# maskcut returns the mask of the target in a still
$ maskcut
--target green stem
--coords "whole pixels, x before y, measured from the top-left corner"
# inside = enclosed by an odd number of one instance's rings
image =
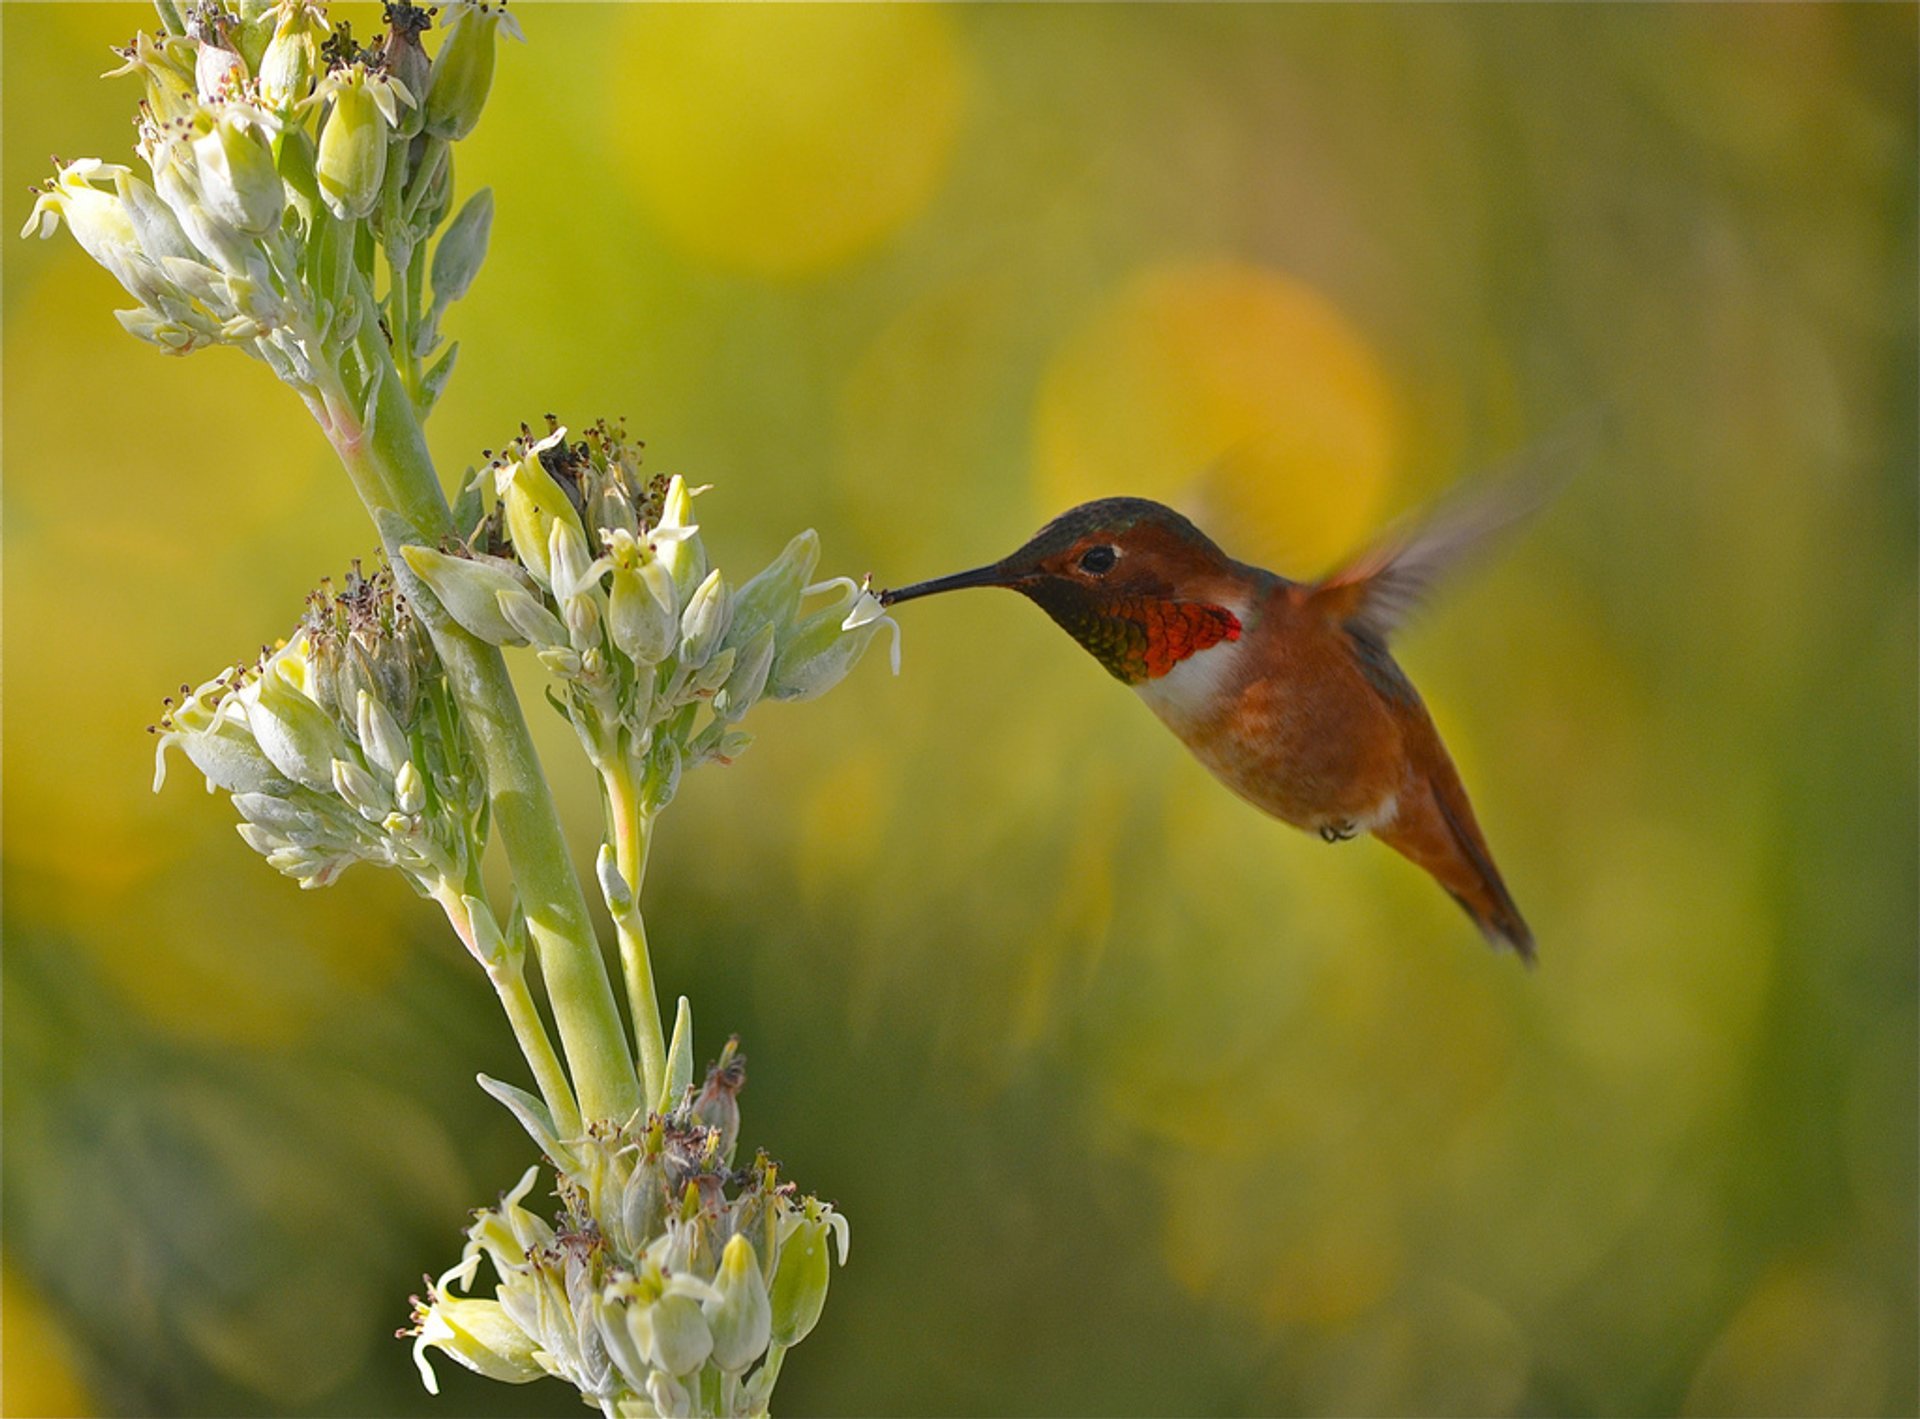
[[[640,899],[650,842],[652,819],[644,810],[634,779],[632,761],[616,754],[611,767],[602,772],[617,866],[633,897],[627,910],[613,912],[636,1043],[644,1095],[650,1107],[658,1104],[666,1075],[664,1034]]]
[[[587,1120],[626,1120],[640,1108],[639,1086],[600,949],[521,707],[499,650],[464,632],[415,586],[409,586],[447,671],[450,685],[485,771],[490,804],[532,937],[582,1112]],[[363,362],[380,376],[370,420],[363,420],[341,385],[320,391],[323,425],[374,521],[396,575],[408,579],[399,548],[407,544],[435,545],[452,531],[450,514],[415,412],[375,322],[371,297],[361,282],[358,293],[367,314],[356,337]]]
[[[411,402],[417,407],[419,391],[417,362],[412,356],[413,334],[412,309],[408,262],[395,261],[389,251],[388,319],[396,368]]]
[[[481,963],[495,989],[561,1139],[574,1139],[583,1133],[581,1115],[565,1073],[525,980],[524,965],[516,951],[500,962],[488,961],[477,946],[470,915],[457,887],[444,881],[432,894],[465,947]]]
[[[416,216],[426,193],[437,179],[441,168],[450,156],[449,140],[437,137],[429,137],[427,150],[405,198],[405,205],[401,212],[402,220],[410,224]]]

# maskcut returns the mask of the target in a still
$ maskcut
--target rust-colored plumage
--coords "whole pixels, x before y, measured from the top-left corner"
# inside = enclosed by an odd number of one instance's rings
[[[1084,504],[1057,518],[1019,550],[991,566],[883,593],[886,604],[972,586],[1005,586],[1029,597],[1144,700],[1214,775],[1240,796],[1275,817],[1336,843],[1369,832],[1435,877],[1488,938],[1532,961],[1534,939],[1500,876],[1450,758],[1419,695],[1387,650],[1389,636],[1444,571],[1539,500],[1507,489],[1448,509],[1411,534],[1385,543],[1322,581],[1302,583],[1233,560],[1179,513],[1146,499],[1114,498]]]

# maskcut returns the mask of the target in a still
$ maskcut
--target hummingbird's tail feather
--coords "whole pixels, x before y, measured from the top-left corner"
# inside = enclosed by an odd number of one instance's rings
[[[1456,771],[1442,754],[1414,803],[1402,803],[1394,821],[1375,830],[1375,836],[1432,875],[1473,920],[1490,943],[1507,945],[1529,965],[1535,963],[1535,939],[1504,884],[1481,834]]]

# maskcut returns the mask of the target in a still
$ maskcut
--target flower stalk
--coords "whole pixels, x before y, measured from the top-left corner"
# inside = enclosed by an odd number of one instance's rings
[[[579,1112],[589,1119],[626,1119],[641,1106],[641,1092],[583,894],[568,855],[560,819],[499,648],[480,641],[443,613],[431,596],[415,597],[483,765],[495,823],[506,851],[578,1096]],[[371,422],[362,424],[342,401],[328,408],[322,424],[397,570],[405,566],[401,547],[434,544],[453,533],[452,519],[412,404],[374,324],[363,320],[357,342],[372,385]]]
[[[438,908],[493,987],[538,1093],[480,1076],[554,1167],[560,1207],[552,1222],[523,1206],[537,1170],[473,1223],[462,1258],[414,1308],[415,1355],[431,1391],[430,1350],[506,1383],[558,1376],[606,1415],[764,1415],[786,1354],[817,1322],[829,1282],[828,1238],[846,1261],[846,1219],[782,1179],[765,1153],[736,1169],[745,1060],[731,1040],[696,1088],[692,1012],[683,995],[667,1040],[641,898],[653,831],[691,769],[736,761],[753,739],[741,723],[760,702],[809,699],[839,683],[889,620],[867,589],[843,578],[809,585],[820,547],[809,530],[741,585],[710,564],[685,479],[642,475],[638,447],[617,424],[521,433],[448,503],[423,428],[454,367],[439,326],[485,260],[492,194],[475,192],[453,217],[453,145],[474,127],[490,87],[498,33],[519,34],[499,5],[456,0],[439,13],[397,0],[384,8],[390,32],[362,48],[314,0],[245,0],[238,13],[159,0],[163,33],[137,36],[118,71],[143,81],[138,150],[152,178],[92,159],[62,165],[36,201],[26,235],[67,228],[135,299],[120,323],[170,355],[224,344],[262,360],[301,397],[328,439],[378,534],[383,561],[318,590],[290,636],[167,703],[155,788],[175,747],[233,804],[245,842],[304,888],[327,887],[358,862],[395,869]],[[632,1041],[502,649],[526,647],[600,781],[605,830],[596,877],[617,938]],[[484,899],[479,863],[497,831],[512,879],[512,911],[498,918]],[[529,942],[552,1014],[551,1031],[525,970]],[[421,37],[439,23],[447,38],[431,58]],[[491,1295],[471,1295],[484,1263],[493,1275]]]

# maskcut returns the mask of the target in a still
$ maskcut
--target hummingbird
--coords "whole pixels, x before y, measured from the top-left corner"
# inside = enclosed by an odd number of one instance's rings
[[[1029,598],[1140,699],[1233,792],[1275,818],[1337,844],[1369,833],[1429,873],[1490,941],[1533,963],[1535,942],[1494,861],[1456,769],[1418,692],[1388,650],[1391,637],[1445,573],[1546,498],[1540,486],[1516,480],[1439,510],[1422,524],[1385,539],[1320,581],[1297,581],[1234,559],[1182,514],[1158,502],[1136,497],[1108,497],[1076,506],[1050,522],[1016,551],[986,566],[881,592],[883,606],[964,588],[1003,587]]]

